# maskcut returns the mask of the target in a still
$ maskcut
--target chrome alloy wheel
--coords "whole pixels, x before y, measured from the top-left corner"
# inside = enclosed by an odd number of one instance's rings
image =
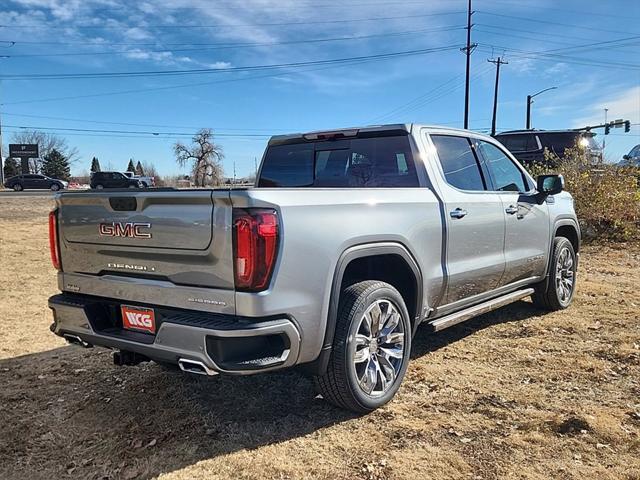
[[[565,247],[560,251],[557,258],[555,282],[556,282],[556,290],[560,301],[565,305],[571,298],[573,293],[575,278],[574,260],[569,248]]]
[[[361,318],[354,339],[355,345],[352,358],[356,376],[359,386],[364,393],[373,397],[384,395],[392,386],[404,362],[405,338],[404,324],[401,320],[400,309],[391,301],[381,299],[369,306]]]

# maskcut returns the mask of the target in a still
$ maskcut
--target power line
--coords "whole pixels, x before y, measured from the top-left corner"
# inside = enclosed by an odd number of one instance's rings
[[[441,84],[425,93],[386,113],[377,117],[372,121],[367,123],[375,123],[401,114],[406,115],[449,95],[464,86],[464,83],[458,83],[448,88],[443,88],[461,79],[465,75],[461,73],[453,77]],[[470,77],[476,79],[481,77],[489,71],[492,67],[486,67]],[[450,123],[460,123],[459,122],[448,122]]]
[[[118,125],[142,127],[168,128],[187,129],[197,130],[202,127],[194,126],[174,125],[141,123],[119,122],[89,119],[39,115],[27,114],[20,114],[9,112],[3,112],[4,116],[31,118],[41,119],[56,120],[75,122],[90,123],[112,125]],[[228,131],[263,132],[272,132],[276,130],[284,130],[288,131],[291,129],[261,129],[239,128],[231,128],[227,127],[221,128],[209,127],[217,131],[224,130]]]
[[[170,140],[172,139],[185,138],[180,136],[169,136],[139,135],[115,134],[88,133],[63,132],[64,136],[92,137],[111,138],[134,138],[138,140],[148,139],[163,140]],[[234,139],[250,141],[257,141],[264,142],[265,138],[253,137],[243,137],[239,136]],[[8,131],[15,132],[21,132],[25,129],[19,129],[9,128]],[[60,133],[55,130],[52,130],[53,133]]]
[[[479,44],[486,52],[488,47],[490,50],[497,49],[505,51],[516,52],[512,57],[534,59],[550,61],[556,61],[561,60],[566,63],[571,63],[580,65],[606,67],[611,68],[629,69],[633,70],[640,69],[640,64],[632,64],[620,62],[614,62],[602,60],[590,59],[579,57],[573,57],[568,55],[554,54],[550,53],[525,51],[510,47],[500,46],[489,44]]]
[[[231,83],[278,77],[282,75],[282,72],[277,72],[258,75],[212,81],[181,84],[157,87],[149,87],[98,93],[77,95],[71,95],[55,97],[49,97],[0,103],[0,105],[12,105],[38,103],[57,101],[61,101],[123,95],[164,91],[183,88],[193,88],[203,86],[208,86],[226,83]],[[289,72],[287,74],[302,74],[315,72],[367,63],[372,60],[360,60],[356,61],[341,63],[341,64],[310,68]]]
[[[320,8],[336,8],[345,9],[345,3],[330,3],[320,4],[313,2],[298,2],[297,0],[295,4],[277,5],[269,5],[269,7],[261,6],[259,11],[270,10],[280,11],[284,9],[288,10],[298,8],[302,8],[307,9],[311,8],[315,9]],[[409,1],[389,2],[385,1],[381,2],[348,3],[347,7],[378,6],[389,6],[393,5],[397,6],[416,5],[426,6],[430,4],[426,0]],[[207,11],[211,7],[183,6],[171,6],[163,5],[161,10],[203,10]],[[247,6],[238,6],[236,2],[229,4],[225,4],[220,2],[216,2],[216,8],[227,10],[247,10]],[[132,6],[110,6],[106,11],[115,11],[125,9],[130,10]]]
[[[442,92],[440,92],[434,96],[415,105],[404,111],[403,115],[413,112],[423,107],[428,104],[436,101],[446,97],[464,86],[464,83],[459,83]],[[491,70],[491,67],[485,67],[471,76],[472,80],[478,79],[485,75],[489,71]]]
[[[423,94],[422,94],[382,115],[375,117],[372,121],[366,123],[375,123],[389,117],[400,113],[404,110],[409,109],[429,98],[444,87],[459,80],[465,74],[458,74],[446,81]]]
[[[282,75],[282,72],[278,72],[261,75],[255,75],[244,77],[212,81],[181,84],[157,87],[149,87],[98,93],[43,98],[0,103],[0,105],[11,105],[37,103],[41,103],[55,101],[61,101],[78,99],[95,98],[123,95],[138,93],[144,93],[170,90],[184,88],[193,88],[203,86],[208,86],[226,83],[231,83],[278,77]],[[289,74],[297,74],[308,73],[361,64],[368,61],[360,61],[349,63],[312,68],[289,72]]]
[[[482,24],[478,24],[475,30],[478,32],[494,36],[517,38],[539,42],[544,38],[544,42],[559,45],[564,45],[568,48],[580,47],[583,45],[575,44],[568,44],[564,41],[550,40],[546,37],[550,36],[562,38],[566,38],[578,40],[592,40],[592,38],[558,35],[547,32],[530,32],[525,30],[509,29],[507,30],[519,32],[519,31],[531,33],[535,35],[540,35],[539,38],[514,34],[505,32],[506,28],[500,27],[496,27]],[[636,45],[632,44],[615,45],[616,48],[626,48]],[[500,31],[495,31],[486,30],[482,27],[500,28]],[[612,43],[618,40],[611,40]]]
[[[278,64],[245,66],[239,67],[217,68],[184,69],[129,72],[76,73],[50,74],[25,74],[1,75],[0,79],[7,80],[22,80],[26,79],[33,80],[74,79],[115,78],[166,76],[178,76],[187,75],[238,72],[257,71],[322,65],[348,63],[353,61],[370,60],[379,60],[399,57],[419,55],[430,53],[451,50],[459,47],[453,45],[438,47],[380,54],[344,58],[284,63]]]
[[[71,28],[75,29],[108,30],[127,30],[132,28],[155,29],[176,29],[197,28],[201,29],[222,28],[266,27],[275,26],[317,25],[324,24],[339,24],[359,22],[369,22],[385,20],[409,19],[453,15],[464,13],[463,11],[449,11],[424,14],[362,18],[307,21],[295,22],[272,22],[241,24],[216,24],[208,25],[186,24],[144,25],[133,25],[129,24],[125,25],[61,25],[57,24],[53,25],[44,24],[18,25],[0,24],[0,28],[18,28],[23,29],[27,28],[40,29],[66,29]]]
[[[202,47],[192,48],[168,48],[153,50],[145,50],[145,53],[188,52],[249,48],[267,46],[294,45],[346,41],[416,35],[424,33],[453,31],[462,29],[465,27],[452,25],[439,27],[409,31],[393,32],[381,34],[376,34],[356,36],[324,38],[300,40],[295,40],[275,42],[243,43],[230,44],[226,43],[200,44]],[[5,58],[50,57],[79,56],[109,55],[130,54],[136,51],[129,49],[127,50],[118,50],[73,52],[43,53],[6,55]],[[156,45],[158,43],[150,44],[125,44],[113,43],[118,46],[129,45],[133,46]],[[83,45],[82,43],[69,43],[63,45]],[[83,44],[96,46],[97,45],[87,42]],[[24,42],[16,41],[11,43],[19,44]],[[183,44],[186,45],[200,45],[198,44]]]
[[[555,22],[547,20],[542,20],[533,18],[516,16],[512,15],[489,12],[482,10],[478,10],[477,13],[487,15],[500,17],[545,24],[554,25],[565,27],[589,30],[592,31],[602,31],[612,33],[635,35],[635,32],[627,32],[619,30],[602,29],[597,27],[576,25],[574,24],[568,24],[559,22]]]
[[[544,6],[543,9],[580,15],[590,15],[600,17],[606,16],[607,17],[620,18],[628,20],[640,20],[640,17],[630,17],[621,15],[617,15],[609,13],[588,11],[590,9],[576,10],[563,9],[552,7]],[[529,5],[525,3],[521,2],[510,2],[499,0],[491,0],[491,3],[496,3],[505,5],[516,6],[519,8],[527,8],[534,9],[540,12],[541,7],[537,5]]]
[[[195,132],[167,132],[119,130],[95,129],[74,128],[62,127],[55,127],[24,125],[6,125],[4,127],[25,130],[25,129],[30,130],[47,131],[51,130],[67,132],[97,133],[120,134],[134,135],[171,136],[186,136],[191,137],[195,135]],[[249,134],[215,133],[215,131],[213,136],[252,138],[250,137],[263,138],[267,138],[271,136],[267,134]]]
[[[504,31],[504,30],[538,35],[545,38],[549,36],[578,40],[592,41],[594,36],[588,37],[562,34],[545,31],[536,31],[510,27],[499,25],[488,24],[479,22],[476,25],[481,27],[497,29],[497,30]]]

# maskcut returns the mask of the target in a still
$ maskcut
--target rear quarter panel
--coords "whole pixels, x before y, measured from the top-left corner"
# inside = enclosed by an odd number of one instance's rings
[[[425,279],[423,298],[427,302],[440,292],[442,282],[441,257],[442,234],[438,201],[431,190],[424,188],[348,189],[331,188],[265,189],[249,189],[242,197],[232,193],[231,198],[234,207],[271,207],[279,212],[281,220],[281,237],[280,252],[270,287],[267,291],[256,294],[236,292],[236,310],[239,315],[262,316],[286,313],[292,315],[301,328],[303,340],[299,362],[311,361],[319,354],[325,333],[332,282],[338,260],[343,252],[352,246],[380,242],[393,242],[403,245],[414,257]]]

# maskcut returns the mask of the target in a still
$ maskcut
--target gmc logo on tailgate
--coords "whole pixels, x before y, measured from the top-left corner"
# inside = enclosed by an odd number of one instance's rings
[[[99,223],[99,232],[101,236],[136,238],[151,238],[152,234],[146,230],[151,228],[151,223],[142,223],[128,222],[124,223],[120,222],[113,222],[109,223]]]

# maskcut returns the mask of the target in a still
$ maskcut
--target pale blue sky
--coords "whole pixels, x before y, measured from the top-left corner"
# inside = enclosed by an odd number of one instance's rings
[[[124,169],[129,159],[154,162],[162,174],[179,174],[172,152],[172,144],[203,127],[213,128],[226,154],[225,172],[232,176],[234,159],[239,177],[252,171],[269,134],[380,123],[413,122],[462,126],[464,70],[464,55],[458,50],[465,42],[466,1],[372,0],[255,0],[233,1],[177,0],[169,2],[110,0],[5,0],[0,8],[0,56],[0,93],[5,144],[20,126],[51,128],[79,149],[81,157],[72,170],[77,174],[88,169],[91,156],[98,156],[104,168]],[[607,139],[607,158],[618,161],[640,138],[640,1],[475,0],[473,40],[479,44],[472,57],[471,129],[490,128],[495,68],[486,59],[502,55],[510,62],[501,69],[498,130],[524,128],[526,95],[555,85],[559,88],[539,96],[533,107],[533,127],[548,129],[577,127],[604,121],[604,107],[609,108],[609,119],[625,118],[636,124],[628,135],[618,128]],[[176,74],[109,77],[105,73],[168,72]],[[97,74],[93,77],[54,78],[62,74]],[[103,132],[170,132],[162,135]],[[340,58],[342,63],[316,63]],[[61,129],[87,129],[99,131],[84,132]],[[43,73],[54,77],[32,78]],[[269,68],[247,68],[293,64]]]

